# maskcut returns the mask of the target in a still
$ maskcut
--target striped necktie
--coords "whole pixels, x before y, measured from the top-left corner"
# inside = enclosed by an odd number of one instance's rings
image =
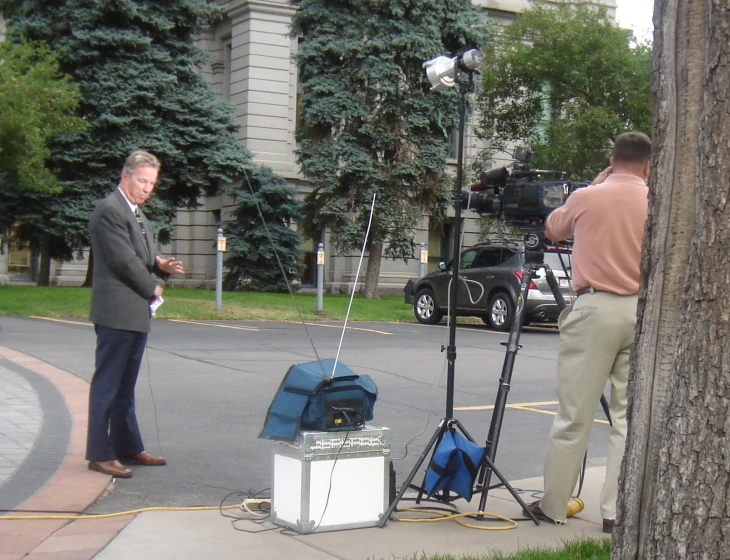
[[[146,231],[143,219],[138,209],[139,208],[135,208],[135,211],[134,211],[137,222],[140,227],[141,230],[144,237],[146,237]]]

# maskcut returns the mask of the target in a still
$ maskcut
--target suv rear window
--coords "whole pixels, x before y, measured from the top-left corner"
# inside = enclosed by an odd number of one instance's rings
[[[572,255],[569,253],[561,252],[560,254],[556,252],[544,252],[544,260],[545,264],[549,265],[553,270],[562,270],[564,265],[569,271],[571,269],[572,261]]]

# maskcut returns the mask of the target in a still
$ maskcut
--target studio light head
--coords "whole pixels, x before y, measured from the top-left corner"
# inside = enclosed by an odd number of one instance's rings
[[[423,63],[428,78],[431,84],[431,91],[444,91],[455,86],[457,76],[459,71],[475,72],[481,64],[483,59],[481,53],[476,49],[471,49],[458,56],[451,58],[444,56],[440,56]]]

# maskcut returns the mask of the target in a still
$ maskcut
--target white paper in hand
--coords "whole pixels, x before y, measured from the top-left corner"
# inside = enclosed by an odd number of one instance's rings
[[[164,301],[162,297],[163,296],[160,296],[153,299],[150,304],[150,311],[152,316],[156,315],[156,311],[159,307]]]

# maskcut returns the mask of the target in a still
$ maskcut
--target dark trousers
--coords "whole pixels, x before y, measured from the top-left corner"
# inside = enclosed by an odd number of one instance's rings
[[[114,329],[95,324],[97,339],[95,371],[90,385],[86,459],[90,461],[107,461],[136,454],[144,450],[135,412],[135,387],[147,339],[147,333]]]

